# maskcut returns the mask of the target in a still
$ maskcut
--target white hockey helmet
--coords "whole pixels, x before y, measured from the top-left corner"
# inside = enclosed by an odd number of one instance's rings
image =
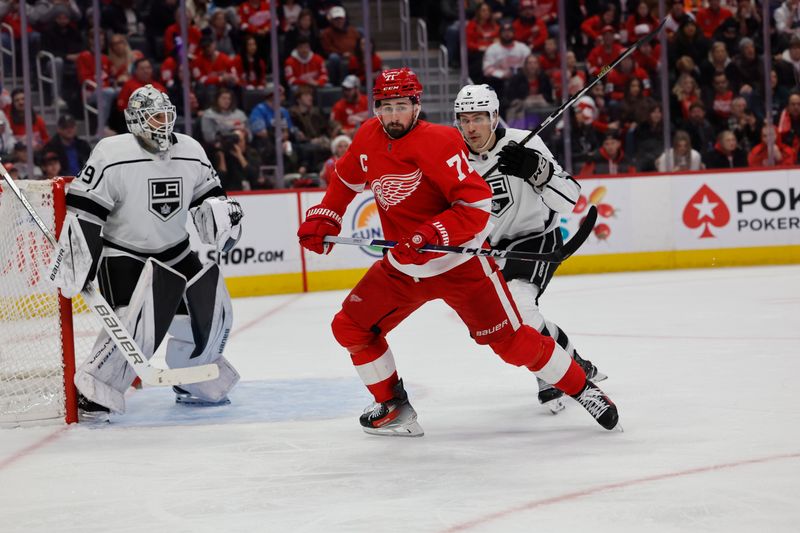
[[[483,84],[479,85],[465,85],[459,92],[454,102],[454,114],[457,121],[459,113],[466,112],[487,112],[492,120],[494,129],[499,118],[499,102],[496,91],[488,84]]]
[[[176,118],[176,107],[172,105],[168,95],[148,84],[134,91],[130,97],[124,113],[128,130],[150,149],[160,152],[168,151],[172,144],[172,133]]]

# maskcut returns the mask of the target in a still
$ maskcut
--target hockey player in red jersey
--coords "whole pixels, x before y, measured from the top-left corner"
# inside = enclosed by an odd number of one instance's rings
[[[527,368],[549,383],[578,399],[605,429],[613,429],[618,423],[617,407],[586,376],[584,372],[553,339],[524,324],[502,276],[492,258],[418,251],[427,244],[479,247],[490,232],[491,189],[469,163],[461,135],[455,129],[418,120],[422,87],[414,73],[408,68],[386,70],[378,76],[373,91],[375,115],[361,126],[347,152],[337,162],[322,203],[309,209],[297,233],[302,246],[317,253],[329,253],[332,245],[323,238],[340,233],[343,214],[355,195],[369,186],[375,195],[384,235],[399,244],[373,265],[345,299],[331,326],[335,339],[350,352],[353,365],[376,401],[359,418],[365,432],[378,435],[421,436],[423,432],[396,370],[394,358],[385,336],[412,312],[429,300],[441,299],[457,312],[478,344],[487,345],[507,363]]]

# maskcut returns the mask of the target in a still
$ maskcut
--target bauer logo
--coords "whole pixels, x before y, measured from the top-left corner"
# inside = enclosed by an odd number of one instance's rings
[[[356,238],[375,239],[384,239],[378,211],[378,208],[374,198],[368,198],[357,206],[352,219],[352,237]],[[372,247],[364,246],[359,248],[366,254],[371,257],[382,257],[383,253],[382,249],[377,247]]]
[[[179,177],[167,178],[152,179],[148,180],[149,192],[149,211],[164,221],[170,220],[182,208],[182,179]]]
[[[730,222],[731,216],[727,205],[717,193],[706,184],[703,184],[684,206],[682,217],[683,224],[690,229],[702,229],[698,238],[702,239],[716,237],[711,228],[719,229],[725,226]]]

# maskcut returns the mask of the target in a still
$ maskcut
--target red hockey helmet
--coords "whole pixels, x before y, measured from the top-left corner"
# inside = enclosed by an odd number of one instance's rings
[[[422,94],[423,88],[416,75],[411,69],[404,67],[397,69],[390,69],[382,72],[376,79],[373,89],[373,98],[376,102],[384,99],[408,97],[415,99],[418,103]]]

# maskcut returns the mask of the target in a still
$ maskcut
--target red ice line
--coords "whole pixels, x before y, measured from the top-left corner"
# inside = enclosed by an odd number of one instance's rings
[[[593,495],[600,493],[641,484],[714,471],[734,468],[748,465],[764,463],[779,460],[800,458],[800,453],[790,453],[777,455],[700,467],[669,473],[655,475],[593,487],[578,491],[540,500],[534,500],[529,502],[454,525],[443,531],[447,533],[464,531],[508,516],[513,514]]]

